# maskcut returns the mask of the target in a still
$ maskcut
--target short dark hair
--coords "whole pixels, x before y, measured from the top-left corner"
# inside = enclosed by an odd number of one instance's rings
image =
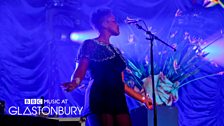
[[[101,27],[101,25],[104,20],[105,17],[111,14],[112,14],[112,13],[111,9],[107,8],[99,8],[101,9],[97,9],[94,13],[93,11],[91,18],[91,22],[94,28],[96,28],[98,31]]]

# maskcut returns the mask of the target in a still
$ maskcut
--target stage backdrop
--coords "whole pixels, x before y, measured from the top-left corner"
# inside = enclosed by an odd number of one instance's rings
[[[116,16],[121,28],[121,36],[112,39],[113,43],[121,49],[127,59],[139,67],[135,68],[143,71],[139,79],[146,77],[149,72],[145,72],[143,61],[148,65],[149,44],[145,37],[145,33],[137,28],[133,25],[124,24],[124,20],[127,16],[144,20],[151,31],[163,40],[172,45],[177,47],[177,52],[174,52],[159,42],[155,41],[154,51],[155,59],[155,70],[156,74],[162,72],[171,79],[179,82],[178,94],[179,98],[176,103],[171,104],[178,108],[179,126],[214,126],[224,126],[224,109],[223,105],[224,89],[224,77],[223,73],[224,69],[224,50],[224,40],[223,36],[224,28],[224,10],[222,1],[216,2],[210,2],[206,0],[137,0],[55,0],[0,0],[0,7],[0,100],[5,101],[5,113],[13,115],[38,115],[38,111],[42,108],[52,116],[73,117],[80,116],[83,108],[84,103],[85,87],[88,82],[88,74],[81,87],[70,93],[66,93],[61,87],[62,82],[70,81],[71,75],[76,66],[75,60],[78,48],[83,40],[92,37],[96,35],[89,24],[90,12],[99,7],[107,7],[111,8]],[[128,98],[130,111],[140,106],[135,100]],[[56,116],[54,111],[48,112],[50,108],[57,109],[66,109],[66,113],[60,113]]]

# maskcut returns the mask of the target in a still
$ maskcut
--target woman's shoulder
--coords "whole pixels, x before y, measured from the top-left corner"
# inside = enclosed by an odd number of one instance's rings
[[[114,58],[115,56],[115,54],[113,50],[111,50],[110,46],[99,42],[98,40],[94,39],[88,39],[84,41],[82,45],[80,50],[80,54],[84,54],[87,55],[87,53],[90,60],[101,62],[102,61],[103,61]]]
[[[94,39],[88,39],[84,41],[83,40],[82,46],[92,46],[96,43],[94,43]]]
[[[95,50],[96,50],[97,46],[97,45],[94,41],[94,39],[88,39],[84,41],[83,42],[80,47],[81,50],[85,50],[86,51],[91,52]]]

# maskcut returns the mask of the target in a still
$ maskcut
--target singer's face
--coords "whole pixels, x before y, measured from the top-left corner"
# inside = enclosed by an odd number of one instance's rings
[[[119,27],[114,16],[111,14],[112,15],[108,15],[105,20],[107,26],[106,29],[112,34],[110,35],[118,36],[120,34]]]

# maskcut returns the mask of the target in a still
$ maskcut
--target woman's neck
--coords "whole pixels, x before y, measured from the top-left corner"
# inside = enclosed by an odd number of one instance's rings
[[[105,44],[110,44],[110,35],[108,34],[103,34],[101,33],[96,39],[100,42],[101,42]]]

